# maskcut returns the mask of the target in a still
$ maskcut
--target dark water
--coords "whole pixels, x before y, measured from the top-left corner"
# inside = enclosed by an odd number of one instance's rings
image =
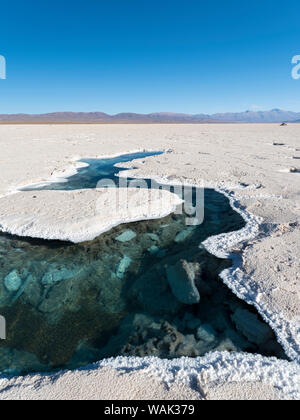
[[[213,190],[205,190],[205,221],[199,226],[186,227],[184,215],[170,215],[159,220],[146,221],[119,226],[89,242],[78,244],[20,238],[4,234],[0,235],[0,314],[6,317],[7,325],[7,340],[0,341],[0,371],[13,375],[31,372],[84,366],[105,357],[120,355],[146,356],[151,355],[167,358],[186,356],[196,357],[215,350],[241,351],[285,358],[284,352],[276,341],[273,332],[252,307],[237,298],[218,278],[220,271],[230,266],[231,261],[218,259],[199,247],[200,243],[209,236],[240,229],[244,226],[244,220],[231,207],[227,198]],[[97,160],[86,160],[91,166],[82,169],[65,184],[54,184],[43,189],[63,189],[94,188],[100,178],[116,179],[115,174],[120,171],[114,164],[139,157],[144,158],[150,154],[134,154],[113,159]]]

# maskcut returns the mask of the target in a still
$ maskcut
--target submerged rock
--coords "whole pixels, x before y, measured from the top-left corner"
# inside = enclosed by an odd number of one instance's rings
[[[153,255],[157,254],[160,250],[159,249],[157,246],[153,245],[152,246],[148,248],[148,252]]]
[[[193,228],[190,227],[186,229],[177,234],[175,238],[175,242],[178,243],[182,242],[188,238],[193,232]]]
[[[208,324],[202,324],[197,330],[197,334],[196,334],[198,339],[203,341],[207,343],[211,343],[215,341],[217,337],[217,334],[213,328]]]
[[[213,344],[197,340],[193,334],[184,334],[180,332],[176,324],[154,317],[154,318],[137,313],[134,317],[130,316],[123,320],[118,333],[110,342],[105,350],[107,352],[109,347],[113,347],[116,353],[128,356],[136,356],[141,357],[153,355],[162,358],[187,357],[195,357],[203,355],[208,351],[212,351],[218,343]],[[102,356],[106,356],[105,352]]]
[[[175,326],[166,321],[155,319],[138,314],[133,319],[131,323],[125,322],[120,335],[114,344],[124,344],[118,352],[122,355],[143,357],[153,355],[163,358],[186,356],[191,354],[191,351],[196,357],[197,353],[194,349],[196,342],[193,336],[185,336],[179,332]]]
[[[30,274],[24,283],[25,287],[23,293],[23,297],[25,301],[34,307],[36,307],[40,301],[41,300],[42,292],[42,288],[38,281]]]
[[[147,233],[147,235],[151,240],[156,241],[158,242],[159,240],[159,238],[157,234],[151,233]]]
[[[132,261],[132,259],[127,256],[124,256],[118,265],[117,269],[117,273],[116,274],[118,278],[123,278],[127,269],[128,269]]]
[[[235,345],[230,338],[227,338],[222,341],[221,342],[214,350],[214,351],[218,351],[222,352],[224,351],[233,352],[237,352],[240,350]]]
[[[51,285],[60,281],[69,279],[75,276],[76,275],[75,271],[64,268],[60,269],[56,269],[49,271],[43,276],[42,280],[42,284],[45,285]]]
[[[47,314],[47,322],[52,323],[57,323],[63,316],[66,311],[70,310],[75,312],[79,309],[80,287],[79,281],[76,282],[72,279],[68,279],[58,283],[53,286],[39,305],[38,310],[43,313]]]
[[[197,347],[197,342],[195,339],[194,335],[191,334],[189,335],[182,336],[182,340],[181,338],[182,343],[178,347],[175,354],[179,357],[195,357],[200,355],[200,353]]]
[[[128,229],[121,234],[115,238],[115,240],[123,243],[126,242],[128,242],[135,238],[138,235],[135,232],[129,229]]]
[[[4,284],[6,288],[9,292],[14,292],[18,291],[21,286],[22,282],[22,280],[19,275],[17,271],[18,270],[13,270],[6,276],[4,280]]]
[[[181,302],[185,304],[195,304],[200,302],[200,295],[195,283],[196,276],[199,272],[200,268],[200,264],[196,263],[190,263],[184,260],[182,260],[173,266],[167,266],[166,269],[167,279],[170,286],[175,297]]]
[[[240,309],[239,307],[231,317],[233,322],[235,323],[236,327],[250,342],[255,344],[260,345],[264,343],[270,339],[272,335],[272,332],[268,325],[264,324],[260,321],[256,315],[245,309]]]

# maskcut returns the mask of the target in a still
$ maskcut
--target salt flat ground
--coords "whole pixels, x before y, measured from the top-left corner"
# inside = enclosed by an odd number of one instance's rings
[[[68,175],[77,166],[76,159],[91,158],[140,150],[162,150],[169,149],[170,153],[135,161],[131,175],[153,177],[205,185],[224,189],[245,211],[262,218],[257,236],[229,251],[242,251],[242,261],[240,267],[225,281],[233,291],[255,305],[274,330],[293,362],[281,362],[253,356],[236,356],[234,363],[232,355],[226,354],[196,362],[186,359],[177,363],[154,361],[143,364],[138,361],[116,360],[100,364],[91,371],[80,371],[45,377],[36,376],[16,379],[0,378],[0,398],[81,398],[254,398],[300,398],[299,365],[300,354],[299,321],[300,264],[299,259],[300,231],[300,173],[289,172],[290,168],[300,169],[300,128],[300,124],[286,126],[255,124],[222,124],[212,125],[0,125],[0,194],[3,200],[19,186],[46,181],[51,177]],[[132,369],[126,369],[126,364],[132,364]],[[12,204],[9,196],[7,206]],[[1,206],[5,208],[5,200]]]

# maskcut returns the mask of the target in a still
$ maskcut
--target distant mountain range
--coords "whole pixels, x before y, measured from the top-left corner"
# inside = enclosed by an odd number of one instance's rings
[[[290,122],[294,122],[300,119],[300,112],[285,111],[278,109],[273,109],[269,111],[249,111],[238,113],[232,113],[216,114],[212,115],[212,118],[221,121],[243,122],[256,123],[271,123]]]
[[[237,113],[218,113],[209,115],[205,114],[194,114],[174,113],[162,112],[146,114],[128,113],[122,113],[114,115],[110,115],[102,112],[59,112],[43,114],[0,114],[0,123],[218,123],[222,122],[247,123],[274,123],[291,122],[300,123],[300,112],[285,111],[278,109],[273,109],[269,111],[249,111]]]

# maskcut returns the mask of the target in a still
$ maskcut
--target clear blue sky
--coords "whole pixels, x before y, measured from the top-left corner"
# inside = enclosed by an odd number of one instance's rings
[[[37,113],[57,111],[100,111],[111,113],[126,111],[145,113],[156,111],[166,111],[196,113],[207,113],[244,110],[257,107],[262,109],[279,108],[300,111],[300,80],[291,79],[291,58],[300,53],[300,2],[293,0],[212,1],[192,0],[84,0],[25,0],[18,1],[13,0],[0,3],[0,54],[7,58],[7,80],[0,80],[0,113]]]

